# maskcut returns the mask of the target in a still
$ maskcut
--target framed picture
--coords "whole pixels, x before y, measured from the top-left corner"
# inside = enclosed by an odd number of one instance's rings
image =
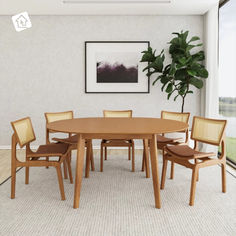
[[[85,44],[85,92],[88,93],[149,93],[149,78],[147,78],[146,73],[142,71],[147,65],[147,63],[140,63],[142,56],[141,52],[147,49],[150,43],[147,41],[86,41]]]

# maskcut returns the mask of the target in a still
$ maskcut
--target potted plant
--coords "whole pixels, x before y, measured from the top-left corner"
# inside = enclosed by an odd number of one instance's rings
[[[187,95],[194,92],[191,90],[191,86],[194,86],[200,90],[203,86],[203,79],[206,79],[208,76],[208,72],[205,67],[202,63],[205,58],[203,50],[197,51],[196,48],[202,46],[202,43],[198,44],[192,43],[201,39],[196,36],[192,37],[189,41],[187,40],[189,31],[182,32],[178,33],[171,33],[176,35],[170,42],[169,53],[171,57],[172,62],[164,67],[165,54],[163,49],[160,54],[156,56],[155,51],[150,46],[147,51],[143,51],[141,62],[148,62],[148,66],[142,71],[147,71],[147,76],[158,75],[152,83],[154,86],[157,81],[159,81],[163,84],[161,90],[166,92],[168,94],[167,96],[168,100],[172,94],[175,94],[174,101],[179,97],[182,99],[181,113],[184,111],[185,100]],[[195,48],[194,52],[191,51]]]

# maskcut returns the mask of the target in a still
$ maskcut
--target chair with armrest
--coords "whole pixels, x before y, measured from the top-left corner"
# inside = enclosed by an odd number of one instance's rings
[[[46,123],[46,124],[57,121],[62,120],[72,119],[74,118],[73,113],[73,111],[66,111],[64,112],[49,112],[45,113]],[[74,134],[68,133],[68,138],[61,138],[53,137],[52,140],[61,143],[65,143],[70,145],[69,161],[70,159],[71,161],[71,151],[73,150],[77,150],[78,135],[76,134]],[[91,143],[89,148],[88,142],[87,141],[86,144],[87,149],[90,148],[90,158],[91,166],[92,171],[94,171],[94,163],[93,154],[92,143]],[[50,142],[50,133],[55,133],[55,132],[46,128],[46,143],[49,144]],[[67,179],[67,174],[66,163],[63,163],[64,169],[64,178]],[[71,181],[73,182],[73,178]]]
[[[190,198],[189,205],[193,207],[195,198],[196,182],[198,179],[199,169],[204,167],[216,165],[221,165],[222,175],[222,192],[226,192],[226,152],[225,137],[224,133],[227,121],[223,120],[209,119],[195,116],[193,119],[191,138],[194,142],[194,148],[191,148],[187,145],[180,145],[176,146],[168,145],[164,147],[165,152],[164,156],[164,160],[162,172],[161,189],[164,189],[165,179],[166,174],[167,162],[170,161],[184,166],[188,168],[192,169],[192,178],[190,194]],[[222,150],[221,155],[217,158],[212,158],[213,156],[217,156],[217,153],[209,152],[200,152],[198,149],[198,144],[199,142],[208,144],[216,146],[221,146]]]
[[[31,150],[30,145],[32,141],[36,140],[30,117],[27,117],[22,119],[12,122],[11,123],[14,133],[12,136],[12,156],[11,171],[12,175],[11,182],[11,199],[15,198],[16,173],[16,169],[19,167],[26,167],[25,178],[25,184],[29,184],[29,167],[45,166],[53,166],[56,168],[61,196],[61,200],[65,200],[64,186],[62,177],[61,168],[61,164],[63,161],[67,161],[70,176],[71,174],[71,168],[70,163],[68,158],[69,150],[69,145],[60,143],[41,145],[38,148],[35,152]],[[21,148],[26,147],[26,160],[23,162],[17,159],[17,155],[16,149],[18,143]],[[51,157],[58,157],[58,160],[52,159],[50,161]]]
[[[116,140],[115,139],[107,140],[103,139],[101,143],[101,153],[100,170],[102,173],[103,169],[103,153],[105,148],[105,160],[107,160],[107,147],[128,147],[128,160],[130,160],[131,158],[131,152],[132,150],[132,172],[136,171],[135,170],[135,155],[134,142],[131,138],[131,140],[120,140],[122,139]],[[132,110],[117,111],[109,110],[104,110],[103,113],[104,118],[132,118]]]
[[[168,144],[174,145],[187,144],[189,139],[188,130],[188,129],[185,130],[177,132],[180,133],[184,133],[185,135],[185,139],[178,137],[173,138],[165,137],[164,134],[158,135],[157,136],[157,148],[162,151],[163,157],[164,155],[164,147]],[[161,114],[161,119],[166,119],[180,121],[186,123],[190,122],[189,121],[190,113],[188,112],[182,113],[178,112],[162,111]],[[170,178],[173,179],[174,175],[174,163],[171,162],[171,169]],[[146,162],[145,155],[146,152],[143,153],[142,171],[144,171],[145,166]]]

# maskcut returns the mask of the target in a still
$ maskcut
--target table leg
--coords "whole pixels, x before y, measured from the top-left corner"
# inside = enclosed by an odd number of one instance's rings
[[[90,165],[91,161],[91,147],[92,145],[91,140],[87,140],[87,144],[86,157],[86,161],[85,176],[87,178],[89,178]]]
[[[75,209],[79,207],[80,193],[82,181],[83,171],[84,157],[85,141],[86,140],[82,139],[82,135],[79,135],[78,139],[77,150],[77,157],[76,166],[75,179],[74,196],[74,206],[73,206]]]
[[[143,141],[144,151],[145,164],[146,174],[146,178],[150,178],[150,174],[149,159],[149,150],[148,143],[148,139],[144,139]]]
[[[157,144],[156,135],[153,135],[151,140],[150,141],[150,150],[152,173],[153,183],[154,193],[155,203],[155,207],[160,209],[161,208],[160,195],[160,186],[159,181],[158,164],[158,159],[157,148]]]

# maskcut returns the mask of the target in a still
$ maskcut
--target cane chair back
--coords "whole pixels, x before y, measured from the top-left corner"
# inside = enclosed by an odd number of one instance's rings
[[[36,139],[34,131],[32,125],[31,119],[28,117],[12,122],[11,123],[12,127],[17,138],[17,140],[21,148],[25,146],[27,144],[35,140]]]
[[[206,118],[200,117],[195,116],[193,119],[192,130],[191,139],[204,143],[205,143],[218,146],[220,145],[223,137],[227,121],[225,120],[210,119]]]
[[[49,113],[45,113],[46,122],[49,123],[61,120],[73,119],[73,111],[67,111],[65,112],[59,112]]]
[[[166,111],[162,111],[161,114],[161,118],[163,119],[167,119],[174,120],[186,123],[188,123],[190,115],[190,113],[186,112],[187,113],[172,112]]]
[[[110,117],[108,118],[131,118],[132,116],[132,110],[116,111],[108,110],[104,110],[103,113],[104,117],[106,118]]]

